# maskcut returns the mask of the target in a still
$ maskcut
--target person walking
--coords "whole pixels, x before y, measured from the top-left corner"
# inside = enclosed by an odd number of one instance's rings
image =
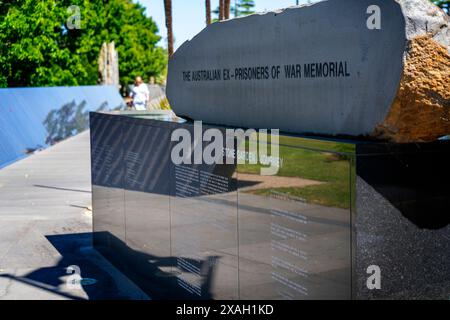
[[[135,109],[138,110],[147,110],[147,104],[149,100],[149,91],[147,86],[144,82],[143,84],[142,77],[138,76],[135,81],[135,85],[131,91],[130,96],[132,100],[132,104]]]

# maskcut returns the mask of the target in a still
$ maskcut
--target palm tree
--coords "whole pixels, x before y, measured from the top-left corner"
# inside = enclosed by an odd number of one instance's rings
[[[224,19],[227,20],[230,18],[230,0],[224,0],[225,4],[224,2]]]
[[[225,0],[220,0],[219,3],[219,21],[220,21],[224,20],[225,6]]]
[[[211,24],[211,4],[210,0],[205,0],[206,14],[206,23],[207,25]]]
[[[173,31],[172,22],[172,1],[170,0],[164,0],[165,16],[167,31],[168,51],[169,58],[173,55],[174,49]]]

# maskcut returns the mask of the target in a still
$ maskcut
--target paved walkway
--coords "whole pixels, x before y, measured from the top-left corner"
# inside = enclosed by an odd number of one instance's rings
[[[91,204],[89,141],[89,132],[85,132],[0,170],[0,299],[144,299],[148,298],[145,294],[93,249],[91,240],[92,218],[89,208]],[[73,265],[79,266],[82,277],[87,279],[83,288],[79,289],[68,286],[69,275],[66,268]]]

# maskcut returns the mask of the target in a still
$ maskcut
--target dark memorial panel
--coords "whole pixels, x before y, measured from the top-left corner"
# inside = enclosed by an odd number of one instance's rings
[[[94,245],[105,250],[112,250],[116,247],[120,247],[122,242],[125,243],[125,214],[124,210],[123,165],[122,132],[122,124],[119,120],[112,116],[106,115],[96,116],[94,113],[90,120],[91,132],[91,155],[93,206],[96,212],[93,221],[94,241]]]
[[[171,275],[173,264],[171,259],[170,219],[169,211],[170,207],[169,191],[170,163],[170,131],[164,126],[135,124],[124,121],[125,130],[123,144],[124,154],[123,158],[125,195],[126,239],[127,246],[132,254],[132,262],[139,271],[139,276],[145,279],[146,287],[159,295],[167,295],[167,278]]]
[[[265,140],[258,141],[253,134],[244,141],[236,136],[227,136],[225,128],[215,128],[204,126],[198,131],[192,123],[184,124],[94,113],[91,119],[95,246],[116,263],[154,299],[303,299],[350,298],[351,245],[349,162],[345,156],[310,149],[324,147],[319,143],[302,149],[302,138],[281,137],[278,156],[272,154],[274,145],[267,145]],[[210,128],[223,136],[222,147],[211,154],[221,153],[213,162],[205,160],[203,152],[211,151],[215,139],[203,139]],[[264,173],[263,157],[277,159],[276,172],[270,176]],[[187,151],[181,148],[182,136],[189,140]],[[336,198],[331,193],[340,188],[342,193]],[[260,154],[264,148],[271,154]],[[179,164],[176,155],[184,159]],[[257,157],[262,162],[252,163]]]
[[[303,139],[280,137],[280,167],[276,175],[259,175],[257,166],[245,164],[238,165],[239,203],[239,219],[240,295],[241,299],[351,299],[351,256],[350,181],[349,160],[338,154],[287,146],[282,143],[297,144]],[[340,189],[338,196],[332,193]]]
[[[125,189],[125,211],[127,219],[127,241],[132,244],[136,237],[136,246],[157,256],[164,257],[170,255],[170,222],[168,213],[169,209],[169,179],[170,169],[169,146],[170,132],[167,128],[144,125],[130,125],[125,135],[124,143]]]
[[[450,287],[450,249],[448,208],[450,196],[447,165],[450,158],[447,141],[425,144],[391,144],[362,141],[352,141],[250,132],[242,138],[231,128],[205,126],[195,129],[194,123],[181,123],[169,117],[91,113],[91,143],[93,198],[94,246],[154,299],[284,299],[288,300],[325,299],[446,298]],[[213,148],[216,141],[206,133],[212,128],[224,139],[217,150]],[[231,129],[235,134],[230,137],[224,133]],[[382,282],[378,283],[376,272],[380,273]],[[204,156],[209,153],[213,155],[214,161]]]
[[[197,164],[193,164],[196,160],[192,157],[189,164],[173,164],[171,178],[171,211],[172,250],[177,259],[177,285],[184,290],[188,298],[197,299],[238,299],[238,265],[237,204],[236,179],[233,175],[236,168],[232,161],[228,166],[224,157],[223,164],[207,164],[202,161]],[[208,143],[200,141],[193,141],[192,150],[201,145],[203,151],[208,147]],[[177,128],[189,133],[193,139],[195,135],[192,125]],[[171,150],[176,151],[175,142]]]

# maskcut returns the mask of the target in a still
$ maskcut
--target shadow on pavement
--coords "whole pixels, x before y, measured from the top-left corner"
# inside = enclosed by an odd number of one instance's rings
[[[69,299],[80,300],[88,299],[91,300],[117,300],[130,299],[131,296],[137,296],[137,293],[121,293],[117,285],[119,279],[114,279],[114,276],[106,270],[111,268],[109,264],[92,248],[92,233],[81,233],[77,234],[53,235],[45,236],[51,244],[58,250],[62,257],[55,266],[45,267],[37,269],[32,272],[20,277],[9,274],[2,274],[0,277],[8,278]],[[67,284],[67,279],[71,274],[66,269],[71,266],[78,266],[81,272],[82,284],[82,291],[78,290],[70,289]]]
[[[121,280],[114,277],[114,273],[119,274],[117,271],[111,272],[114,268],[106,261],[104,257],[113,263],[115,267],[153,299],[212,299],[211,287],[214,276],[216,262],[221,257],[211,256],[202,261],[183,258],[189,263],[196,266],[201,272],[201,296],[195,296],[189,293],[179,285],[177,266],[177,257],[161,257],[138,251],[129,247],[122,241],[108,232],[95,232],[96,246],[101,255],[93,248],[93,233],[83,233],[46,236],[47,240],[56,248],[62,257],[56,265],[37,269],[23,276],[17,276],[9,274],[1,274],[0,277],[11,279],[57,295],[61,297],[76,300],[123,300],[148,298],[138,292],[130,292],[119,288],[118,284]],[[70,289],[67,282],[70,275],[67,268],[74,266],[80,270],[82,291]]]

